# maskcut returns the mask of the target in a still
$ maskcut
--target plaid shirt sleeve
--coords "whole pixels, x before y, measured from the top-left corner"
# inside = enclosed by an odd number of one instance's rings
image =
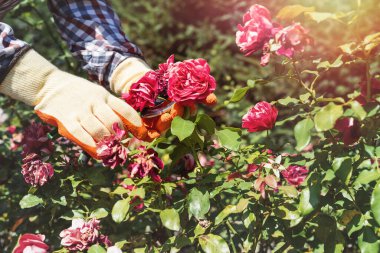
[[[8,25],[4,23],[0,22],[0,83],[4,79],[10,69],[20,56],[31,47],[25,42],[16,38],[14,35],[13,29]]]
[[[81,61],[84,70],[88,72],[91,79],[97,81],[103,85],[107,85],[111,75],[116,66],[130,56],[142,58],[142,51],[126,37],[121,28],[121,24],[117,15],[112,9],[109,3],[105,0],[48,0],[48,5],[51,12],[63,39],[67,42],[73,55]]]

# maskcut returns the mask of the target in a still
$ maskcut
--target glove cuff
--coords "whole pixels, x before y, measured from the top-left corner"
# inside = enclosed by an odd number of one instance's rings
[[[31,49],[22,56],[16,63],[9,72],[3,81],[0,85],[0,92],[12,98],[23,102],[29,105],[34,106],[38,103],[39,94],[51,73],[58,70],[55,66],[35,51]]]
[[[110,89],[117,94],[120,95],[123,93],[127,92],[132,84],[137,81],[149,71],[152,70],[151,69],[144,60],[134,57],[130,57],[118,65],[112,74],[110,81]]]

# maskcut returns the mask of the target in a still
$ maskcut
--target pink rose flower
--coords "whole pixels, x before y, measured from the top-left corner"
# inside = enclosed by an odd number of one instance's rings
[[[71,251],[82,251],[87,249],[91,246],[98,243],[110,246],[110,242],[107,236],[101,235],[99,231],[100,227],[99,225],[100,221],[94,218],[86,222],[82,219],[73,219],[71,227],[62,231],[59,236],[61,237],[61,245]]]
[[[189,106],[199,102],[203,102],[207,96],[215,91],[216,86],[216,82],[213,76],[210,75],[210,68],[206,60],[199,58],[201,59],[193,59],[175,63],[171,67],[169,73],[168,95],[171,100],[180,104]]]
[[[263,6],[255,4],[250,9],[243,17],[243,25],[240,24],[237,26],[238,30],[236,33],[236,43],[242,52],[247,56],[262,49],[265,43],[269,41],[272,36],[272,32],[273,26],[270,13],[268,9]]]
[[[306,29],[298,23],[286,27],[278,31],[275,35],[275,43],[279,45],[279,49],[275,52],[279,55],[285,56],[289,58],[292,58],[295,52],[303,52],[305,45],[310,44],[311,40],[307,33]]]
[[[54,175],[54,170],[52,165],[48,163],[44,163],[39,157],[37,154],[32,153],[27,156],[27,157],[23,159],[22,172],[21,172],[24,177],[25,182],[33,186],[33,187],[42,186]]]
[[[97,155],[102,161],[105,166],[109,166],[112,170],[117,166],[122,165],[126,162],[129,151],[126,147],[122,145],[121,141],[125,138],[126,132],[118,127],[118,123],[113,123],[113,129],[115,132],[115,134],[110,136],[106,136],[104,139],[97,143]]]
[[[157,70],[155,71],[158,85],[158,94],[165,96],[167,96],[167,90],[169,79],[169,72],[171,67],[174,63],[174,55],[171,55],[168,59],[166,63],[159,64],[159,66]]]
[[[215,161],[214,159],[210,159],[203,153],[199,153],[198,155],[199,163],[202,165],[200,166],[207,167],[211,167],[215,165]]]
[[[131,158],[132,162],[128,165],[127,169],[128,173],[128,176],[132,178],[136,177],[141,178],[145,177],[149,175],[156,182],[161,182],[162,180],[160,176],[158,175],[159,171],[163,169],[164,165],[162,161],[158,156],[157,152],[152,149],[147,149],[143,146],[140,146],[138,149],[140,152]]]
[[[128,92],[123,94],[122,97],[124,100],[136,110],[141,112],[145,108],[150,107],[154,107],[156,99],[158,95],[158,90],[157,75],[155,71],[149,71],[140,79],[135,83],[132,84]]]
[[[352,145],[358,141],[360,139],[361,135],[361,130],[359,121],[353,118],[341,118],[343,119],[338,119],[335,124],[334,128],[338,130],[342,135],[344,145],[348,146]]]
[[[253,107],[250,109],[248,113],[243,116],[242,121],[242,127],[248,129],[249,132],[256,132],[260,131],[269,130],[273,128],[275,124],[277,118],[278,112],[278,110],[268,102],[263,101],[258,103]]]
[[[303,183],[308,174],[308,171],[305,166],[294,165],[290,165],[286,170],[282,170],[281,173],[288,183],[295,186],[298,186]]]
[[[44,235],[38,234],[24,234],[19,238],[18,245],[14,248],[13,253],[48,253],[49,251],[49,247],[45,242],[44,244],[45,237]]]
[[[23,135],[24,136],[22,142],[23,146],[23,150],[22,154],[24,157],[31,153],[35,153],[40,155],[45,154],[51,154],[54,150],[54,146],[52,142],[48,137],[47,134],[49,133],[50,129],[47,125],[45,125],[38,123],[33,122],[24,130]]]

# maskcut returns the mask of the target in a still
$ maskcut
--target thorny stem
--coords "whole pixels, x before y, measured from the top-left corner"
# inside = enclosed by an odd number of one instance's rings
[[[314,99],[315,96],[313,90],[308,87],[302,80],[299,70],[297,69],[296,62],[294,61],[292,61],[292,65],[297,78],[299,84],[303,86],[311,95]]]

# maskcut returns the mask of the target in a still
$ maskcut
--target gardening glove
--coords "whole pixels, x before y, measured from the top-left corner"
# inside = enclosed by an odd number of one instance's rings
[[[113,133],[112,125],[116,122],[123,126],[139,139],[145,139],[147,132],[138,113],[130,106],[122,100],[111,95],[107,90],[100,86],[88,81],[65,72],[61,71],[33,50],[30,50],[21,57],[10,71],[0,86],[0,92],[24,103],[33,106],[38,116],[45,122],[58,127],[59,133],[77,144],[93,157],[97,159],[96,150],[96,142],[100,140],[104,137]]]
[[[110,87],[113,92],[120,96],[122,94],[128,92],[132,84],[136,82],[141,78],[148,72],[152,69],[147,65],[145,61],[139,58],[131,57],[122,62],[114,71],[111,77],[110,83]],[[184,113],[185,109],[181,104],[176,103],[166,112],[156,117],[152,118],[143,118],[143,122],[148,130],[148,134],[145,140],[150,141],[158,137],[169,128],[174,117],[178,116],[182,117]],[[210,106],[216,104],[216,98],[214,94],[211,94],[204,102],[204,104]],[[190,114],[195,114],[196,110],[196,106],[190,106]]]

